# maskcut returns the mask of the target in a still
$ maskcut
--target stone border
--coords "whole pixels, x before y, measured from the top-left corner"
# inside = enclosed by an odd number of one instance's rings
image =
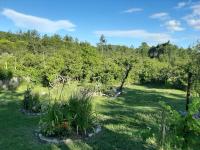
[[[46,113],[35,113],[28,111],[24,109],[20,109],[20,113],[21,112],[26,115],[31,116],[40,116]]]
[[[48,137],[43,136],[40,132],[38,135],[38,136],[41,141],[53,144],[67,143],[73,142],[72,141],[70,138],[65,139],[61,139]]]
[[[38,132],[38,133],[35,134],[38,136],[39,140],[40,140],[47,143],[55,144],[59,144],[63,143],[67,144],[72,142],[72,139],[68,138],[64,139],[60,139],[51,137],[47,137]],[[94,133],[90,133],[86,136],[91,137],[97,134],[102,131],[102,130],[101,126],[97,126],[95,130],[94,129]]]

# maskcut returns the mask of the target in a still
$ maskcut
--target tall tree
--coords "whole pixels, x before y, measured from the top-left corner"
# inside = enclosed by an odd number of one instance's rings
[[[105,36],[103,35],[101,35],[99,41],[98,45],[100,52],[101,50],[102,56],[103,54],[105,49],[106,43],[107,42]]]

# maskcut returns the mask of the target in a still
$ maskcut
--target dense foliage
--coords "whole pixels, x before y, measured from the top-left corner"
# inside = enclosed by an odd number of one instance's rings
[[[119,84],[124,75],[127,61],[130,61],[133,67],[127,80],[130,83],[159,83],[168,84],[178,88],[184,89],[186,86],[186,78],[187,74],[184,68],[191,58],[193,48],[187,49],[177,47],[169,42],[150,47],[147,43],[142,43],[140,47],[136,48],[107,44],[104,36],[100,37],[100,42],[95,47],[86,42],[79,42],[78,40],[68,36],[62,37],[56,34],[52,36],[45,35],[41,36],[35,31],[28,31],[26,32],[13,33],[5,32],[0,32],[0,67],[2,68],[11,70],[15,76],[25,77],[29,77],[37,83],[41,83],[45,86],[48,86],[49,82],[52,82],[60,75],[64,76],[71,80],[91,82],[98,82],[107,85]]]
[[[95,92],[104,92],[109,88],[111,89],[117,86],[123,87],[124,83],[154,84],[160,84],[174,87],[175,88],[187,90],[186,107],[186,114],[182,115],[166,104],[161,104],[161,111],[157,112],[160,118],[158,118],[159,132],[154,139],[157,143],[157,147],[164,149],[179,149],[188,144],[188,136],[200,134],[200,124],[199,120],[200,116],[200,105],[199,101],[200,91],[200,48],[199,44],[191,48],[181,48],[168,42],[154,46],[150,46],[144,42],[137,48],[107,44],[104,36],[102,35],[99,42],[96,47],[86,42],[81,42],[68,36],[62,37],[56,34],[51,36],[45,35],[41,36],[35,31],[29,31],[17,33],[0,32],[0,83],[8,82],[14,77],[19,77],[22,79],[28,79],[37,84],[41,84],[49,88],[60,82],[59,77],[63,77],[67,81],[77,81],[82,86],[88,85],[89,89]],[[94,126],[95,119],[92,107],[91,97],[87,91],[82,91],[73,94],[68,101],[62,101],[61,95],[59,100],[53,103],[48,105],[47,111],[40,121],[40,128],[42,133],[47,136],[63,137],[75,133],[78,135],[86,135]],[[31,89],[27,89],[24,95],[23,108],[30,112],[41,112],[40,95],[32,93]]]

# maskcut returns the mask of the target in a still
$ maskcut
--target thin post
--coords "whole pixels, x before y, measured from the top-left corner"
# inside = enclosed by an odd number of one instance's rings
[[[192,73],[190,72],[188,72],[188,76],[187,87],[186,102],[186,112],[188,112],[189,108],[190,98],[191,92],[192,78]]]

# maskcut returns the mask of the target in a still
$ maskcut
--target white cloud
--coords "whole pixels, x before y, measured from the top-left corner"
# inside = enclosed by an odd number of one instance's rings
[[[62,30],[70,31],[74,31],[75,30],[75,26],[74,24],[67,20],[63,20],[53,21],[46,18],[43,18],[35,16],[24,14],[11,9],[4,9],[2,12],[2,14],[13,21],[17,27],[29,29],[35,29],[41,32],[54,33],[57,31]]]
[[[190,8],[192,11],[192,13],[184,17],[184,19],[187,23],[188,25],[197,30],[200,30],[200,3],[195,3],[195,4],[190,7]]]
[[[161,13],[156,13],[150,16],[150,18],[155,19],[165,20],[169,18],[169,14],[165,12],[159,12]]]
[[[140,40],[152,43],[161,43],[165,42],[169,40],[172,40],[172,37],[168,34],[164,33],[160,33],[148,32],[144,30],[104,30],[100,31],[96,31],[95,34],[99,36],[103,34],[104,35],[108,37],[113,37],[130,38],[138,39]]]
[[[189,1],[185,1],[179,2],[175,8],[176,9],[180,9],[190,5],[192,2],[191,0],[187,0]]]
[[[175,8],[178,9],[185,7],[188,3],[186,2],[179,2]]]
[[[200,16],[200,2],[198,3],[197,3],[191,6],[192,12],[193,10],[193,15],[197,15]]]
[[[174,20],[170,20],[166,22],[165,25],[167,29],[173,32],[176,31],[182,31],[185,29],[181,27],[181,25],[180,21]]]
[[[121,13],[131,13],[143,11],[143,9],[139,8],[131,8],[127,10],[125,10]]]
[[[200,30],[200,18],[198,19],[190,19],[187,21],[190,26],[197,30]]]

